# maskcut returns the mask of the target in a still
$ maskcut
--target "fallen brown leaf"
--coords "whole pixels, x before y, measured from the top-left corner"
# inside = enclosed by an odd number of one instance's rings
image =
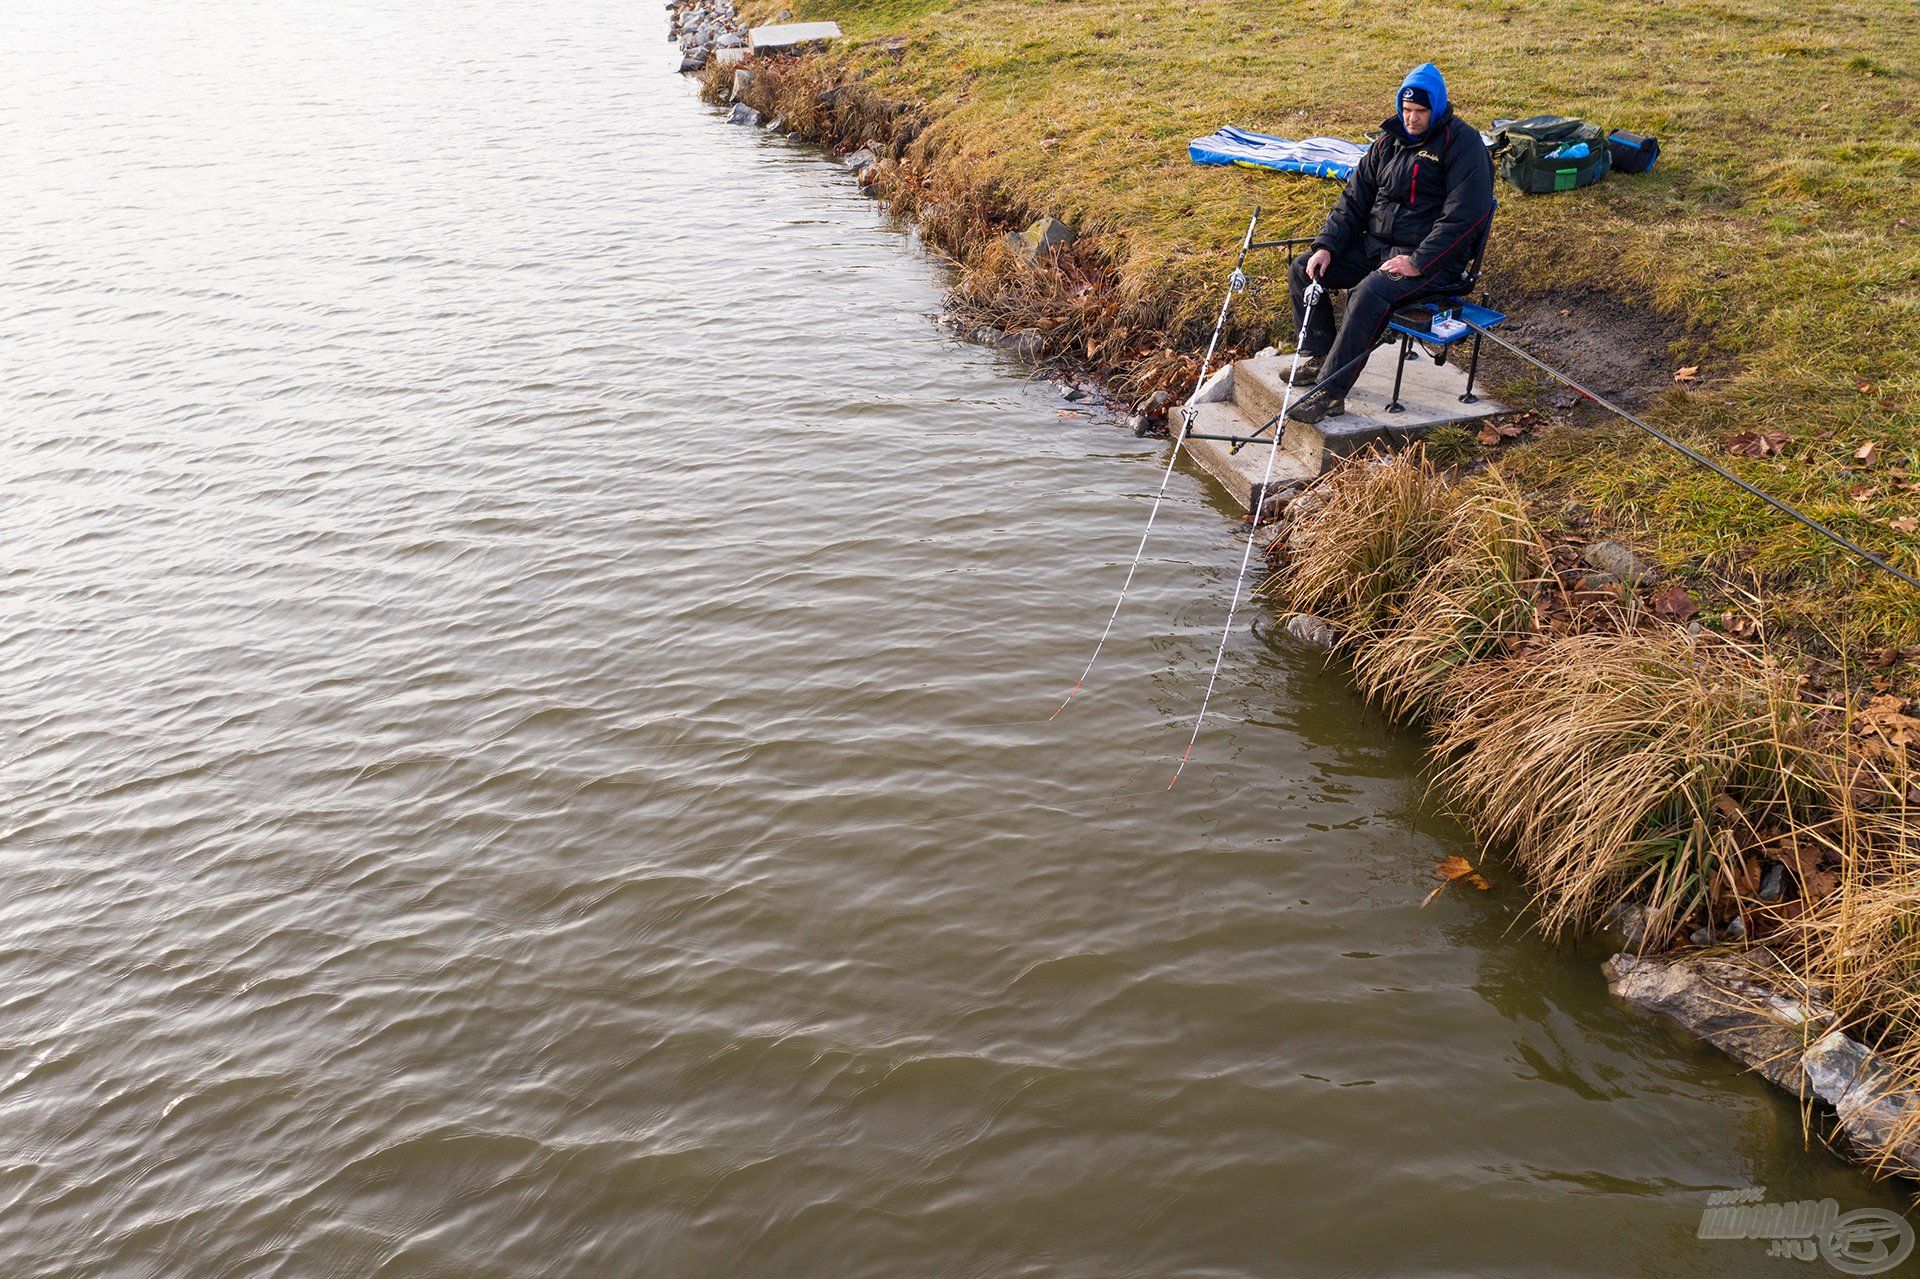
[[[1483,447],[1497,447],[1500,443],[1502,438],[1498,431],[1492,426],[1487,426],[1482,428],[1476,438],[1478,443]]]
[[[1728,439],[1724,446],[1727,453],[1734,456],[1761,457],[1777,455],[1783,452],[1790,439],[1788,433],[1776,431],[1763,433],[1749,431],[1736,434]]]
[[[1810,841],[1803,842],[1792,835],[1780,837],[1771,843],[1765,851],[1783,864],[1802,882],[1817,871],[1822,852]]]
[[[1866,485],[1857,485],[1849,489],[1849,497],[1854,503],[1865,504],[1871,502],[1879,493],[1879,488]]]
[[[1920,520],[1912,516],[1900,516],[1889,521],[1890,526],[1896,531],[1904,533],[1911,533],[1920,532]]]
[[[1685,622],[1699,613],[1699,606],[1682,586],[1672,585],[1652,595],[1652,605],[1657,616],[1673,622]]]
[[[1868,441],[1859,447],[1853,454],[1854,459],[1864,465],[1872,466],[1878,460],[1879,447],[1876,441]]]
[[[1699,373],[1699,366],[1688,366],[1678,369],[1673,376],[1674,383],[1686,383],[1696,381]]]
[[[1442,882],[1422,901],[1422,908],[1452,883],[1463,883],[1482,891],[1490,890],[1491,884],[1477,872],[1466,859],[1456,854],[1442,859],[1434,864],[1434,873]]]
[[[1836,873],[1826,870],[1814,870],[1802,879],[1803,893],[1808,901],[1817,901],[1832,892],[1838,886],[1839,878]]]
[[[1898,749],[1920,742],[1920,719],[1906,713],[1906,704],[1900,697],[1890,694],[1883,694],[1873,698],[1857,713],[1854,730],[1862,736],[1876,735]]]

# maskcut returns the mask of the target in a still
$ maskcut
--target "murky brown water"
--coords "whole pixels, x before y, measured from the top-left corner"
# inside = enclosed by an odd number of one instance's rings
[[[1222,508],[1184,476],[1095,688],[1051,727],[1043,719],[1083,661],[1137,534],[1161,454],[936,329],[937,274],[820,156],[721,124],[673,76],[657,3],[14,3],[0,10],[0,463],[0,856],[0,1272],[9,1275],[882,1276],[1808,1274],[1756,1245],[1693,1240],[1707,1191],[1763,1183],[1775,1197],[1890,1203],[1801,1137],[1796,1111],[1715,1056],[1609,1006],[1592,956],[1552,951],[1514,930],[1514,890],[1421,903],[1434,858],[1471,847],[1423,806],[1416,741],[1381,725],[1317,659],[1236,638],[1200,758],[1176,794],[1161,792],[1199,694],[1238,553]]]

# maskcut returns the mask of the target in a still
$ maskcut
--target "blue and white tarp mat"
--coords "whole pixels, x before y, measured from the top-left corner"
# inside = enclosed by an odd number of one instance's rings
[[[1209,137],[1194,140],[1189,146],[1189,154],[1195,165],[1233,165],[1297,173],[1345,181],[1367,150],[1364,145],[1330,137],[1312,137],[1297,141],[1225,127]]]

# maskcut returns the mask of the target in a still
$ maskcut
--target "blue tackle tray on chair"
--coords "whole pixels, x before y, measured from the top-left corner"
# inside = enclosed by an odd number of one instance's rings
[[[1404,409],[1399,400],[1405,361],[1413,358],[1412,345],[1417,340],[1435,351],[1435,364],[1445,363],[1450,346],[1469,337],[1473,339],[1466,390],[1459,398],[1461,403],[1472,404],[1478,402],[1473,390],[1480,353],[1481,334],[1477,328],[1468,327],[1448,337],[1436,337],[1429,326],[1445,313],[1483,328],[1495,327],[1507,318],[1505,314],[1471,302],[1445,296],[1416,302],[1391,315],[1387,327],[1401,336],[1393,394],[1386,411],[1399,412]],[[1424,318],[1414,315],[1424,310]]]

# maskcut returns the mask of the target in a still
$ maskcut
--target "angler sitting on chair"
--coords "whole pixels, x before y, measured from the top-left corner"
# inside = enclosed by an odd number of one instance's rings
[[[1431,62],[1408,74],[1397,95],[1398,110],[1355,168],[1310,252],[1294,260],[1289,276],[1296,326],[1304,325],[1302,379],[1319,384],[1287,414],[1294,421],[1313,423],[1345,413],[1345,401],[1394,310],[1417,297],[1446,293],[1461,281],[1484,238],[1494,205],[1492,160],[1476,129],[1458,119],[1450,110],[1444,79]],[[1304,296],[1310,280],[1329,289],[1350,289],[1338,334],[1324,304],[1307,317]]]

